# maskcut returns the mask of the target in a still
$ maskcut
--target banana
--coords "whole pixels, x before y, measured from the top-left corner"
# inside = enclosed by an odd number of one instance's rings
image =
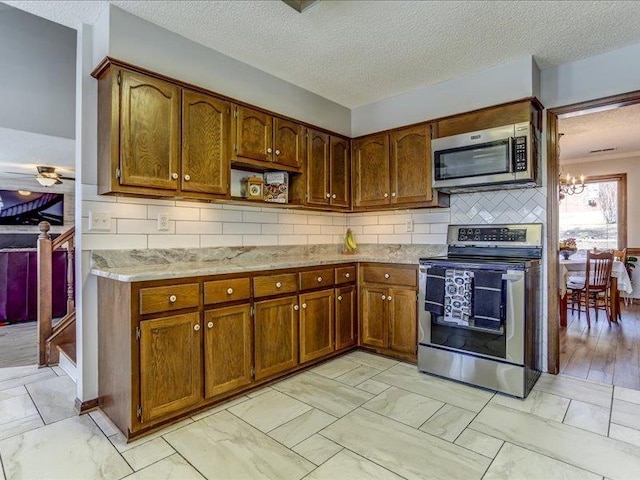
[[[347,250],[351,252],[352,252],[356,251],[357,247],[357,245],[353,237],[353,233],[352,233],[351,229],[347,229],[347,231],[345,237],[345,245]]]

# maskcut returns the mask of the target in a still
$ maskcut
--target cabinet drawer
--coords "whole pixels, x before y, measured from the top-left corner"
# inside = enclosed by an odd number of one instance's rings
[[[199,283],[186,284],[163,286],[140,289],[140,305],[139,309],[141,315],[182,309],[187,308],[194,308],[199,306]]]
[[[356,266],[348,266],[346,267],[339,267],[335,269],[336,273],[335,277],[335,281],[336,285],[339,285],[347,283],[355,282],[356,278]]]
[[[250,298],[250,278],[239,278],[235,279],[230,279],[204,282],[204,303],[207,304],[227,302],[248,299]]]
[[[316,270],[299,273],[301,290],[307,290],[325,286],[334,286],[334,268],[329,268],[327,269]]]
[[[254,297],[262,297],[286,293],[297,292],[297,276],[294,272],[289,274],[274,275],[257,277],[253,278],[254,286]]]
[[[375,266],[367,265],[362,268],[363,281],[369,283],[376,283],[390,285],[399,285],[413,287],[417,286],[417,275],[415,269],[406,269],[390,266]]]

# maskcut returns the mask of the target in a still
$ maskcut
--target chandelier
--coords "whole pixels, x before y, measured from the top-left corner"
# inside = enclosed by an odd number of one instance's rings
[[[560,194],[559,195],[560,201],[567,195],[581,194],[585,188],[585,177],[586,176],[582,175],[578,178],[569,174],[560,173],[558,181]]]

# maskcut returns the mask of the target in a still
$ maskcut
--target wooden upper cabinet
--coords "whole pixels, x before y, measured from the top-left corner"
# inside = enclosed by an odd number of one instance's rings
[[[330,177],[330,186],[329,190],[331,194],[330,204],[336,207],[349,208],[351,203],[351,159],[349,145],[349,141],[343,138],[331,136],[330,141],[330,161],[329,165]]]
[[[274,134],[273,161],[279,165],[288,166],[297,169],[301,169],[304,158],[304,126],[275,116],[273,121]]]
[[[145,75],[121,69],[120,167],[120,183],[124,185],[144,188],[177,190],[178,186],[180,146],[180,88],[173,84]]]
[[[196,404],[202,399],[202,338],[198,312],[163,318],[140,321],[140,390],[141,422],[153,420],[173,413]]]
[[[273,117],[265,113],[242,106],[236,106],[236,110],[234,126],[235,126],[235,148],[236,157],[247,158],[245,159],[270,162],[273,157],[273,137],[272,133]]]
[[[354,142],[353,153],[354,184],[353,188],[354,200],[353,198],[354,207],[369,207],[390,205],[390,173],[389,150],[389,134],[379,134],[362,138]]]
[[[230,104],[214,97],[184,89],[182,101],[182,163],[181,190],[191,192],[200,192],[226,196],[228,192],[229,175],[230,169],[229,163],[230,151],[229,147],[230,129]]]
[[[422,125],[414,127],[392,132],[390,136],[391,150],[391,204],[404,204],[429,202],[433,199],[431,179],[430,125]]]
[[[205,398],[213,397],[239,388],[248,385],[252,382],[251,371],[253,354],[252,347],[252,325],[249,304],[236,306],[206,311],[204,312],[204,320],[205,340],[204,344]]]
[[[309,130],[307,138],[307,203],[313,205],[329,205],[330,201],[330,197],[329,190],[330,186],[329,169],[329,135],[313,130]]]

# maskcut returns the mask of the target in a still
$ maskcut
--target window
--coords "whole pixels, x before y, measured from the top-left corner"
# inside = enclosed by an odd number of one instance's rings
[[[581,194],[567,195],[560,201],[559,212],[559,239],[575,238],[578,250],[607,249],[622,249],[626,244],[626,173],[617,175],[593,176],[585,179],[585,189]]]

